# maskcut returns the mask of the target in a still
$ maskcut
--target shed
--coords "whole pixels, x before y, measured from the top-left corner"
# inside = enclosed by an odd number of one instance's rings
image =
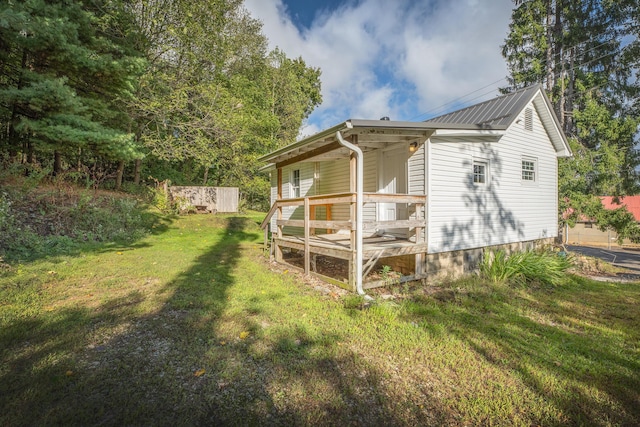
[[[198,186],[170,186],[169,191],[172,198],[185,200],[187,204],[194,207],[200,211],[206,211],[212,213],[234,213],[238,211],[239,191],[237,187],[220,187]]]

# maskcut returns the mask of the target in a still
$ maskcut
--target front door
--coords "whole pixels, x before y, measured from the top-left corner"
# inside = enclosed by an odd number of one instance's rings
[[[407,169],[408,153],[406,147],[402,147],[383,151],[381,157],[379,180],[379,193],[392,194],[408,194],[407,175]],[[378,219],[382,221],[404,220],[409,218],[406,204],[386,203],[381,203],[378,208]],[[405,230],[397,229],[386,229],[385,234],[402,235],[406,234]]]

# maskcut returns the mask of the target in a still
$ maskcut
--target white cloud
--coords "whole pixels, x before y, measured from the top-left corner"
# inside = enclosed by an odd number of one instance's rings
[[[305,134],[331,126],[349,118],[362,118],[375,119],[385,115],[395,119],[408,119],[504,77],[508,71],[500,54],[500,47],[506,35],[512,7],[512,0],[494,0],[490,1],[464,0],[441,1],[433,0],[410,1],[362,0],[358,4],[350,2],[333,11],[326,11],[318,16],[308,29],[299,31],[288,16],[282,0],[245,0],[245,5],[253,16],[263,21],[263,31],[269,39],[271,48],[279,47],[290,57],[302,56],[308,65],[322,68],[323,103],[312,115],[302,132]]]

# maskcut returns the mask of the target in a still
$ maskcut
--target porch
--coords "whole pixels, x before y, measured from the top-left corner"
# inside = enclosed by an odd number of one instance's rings
[[[276,229],[271,231],[271,254],[277,262],[287,264],[308,274],[350,290],[356,290],[358,255],[356,241],[357,226],[356,217],[356,205],[357,193],[347,193],[320,195],[276,200],[261,225],[265,232],[265,243],[269,240],[269,226],[272,216],[276,216]],[[427,197],[423,195],[362,193],[364,205],[386,206],[393,205],[402,207],[407,219],[387,220],[366,220],[362,222],[362,288],[366,289],[420,279],[426,277],[423,271],[423,258],[427,251],[424,235],[426,225],[425,212]],[[411,272],[405,269],[400,277],[366,280],[376,267],[385,264],[385,260],[398,257],[410,258]],[[318,257],[330,257],[346,263],[347,269],[346,282],[339,277],[331,276],[317,268]],[[348,220],[332,220],[332,212],[341,205],[349,205],[350,216]],[[302,209],[303,219],[283,219],[284,208]],[[303,261],[297,265],[290,262],[292,252],[298,253]],[[324,218],[318,219],[320,210]]]

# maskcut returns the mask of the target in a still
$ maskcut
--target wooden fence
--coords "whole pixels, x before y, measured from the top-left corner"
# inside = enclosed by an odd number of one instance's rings
[[[207,211],[213,213],[238,213],[239,191],[237,187],[216,187],[194,186],[171,186],[169,189],[170,196],[174,199],[179,198],[185,200],[187,204],[194,207],[200,211]]]

